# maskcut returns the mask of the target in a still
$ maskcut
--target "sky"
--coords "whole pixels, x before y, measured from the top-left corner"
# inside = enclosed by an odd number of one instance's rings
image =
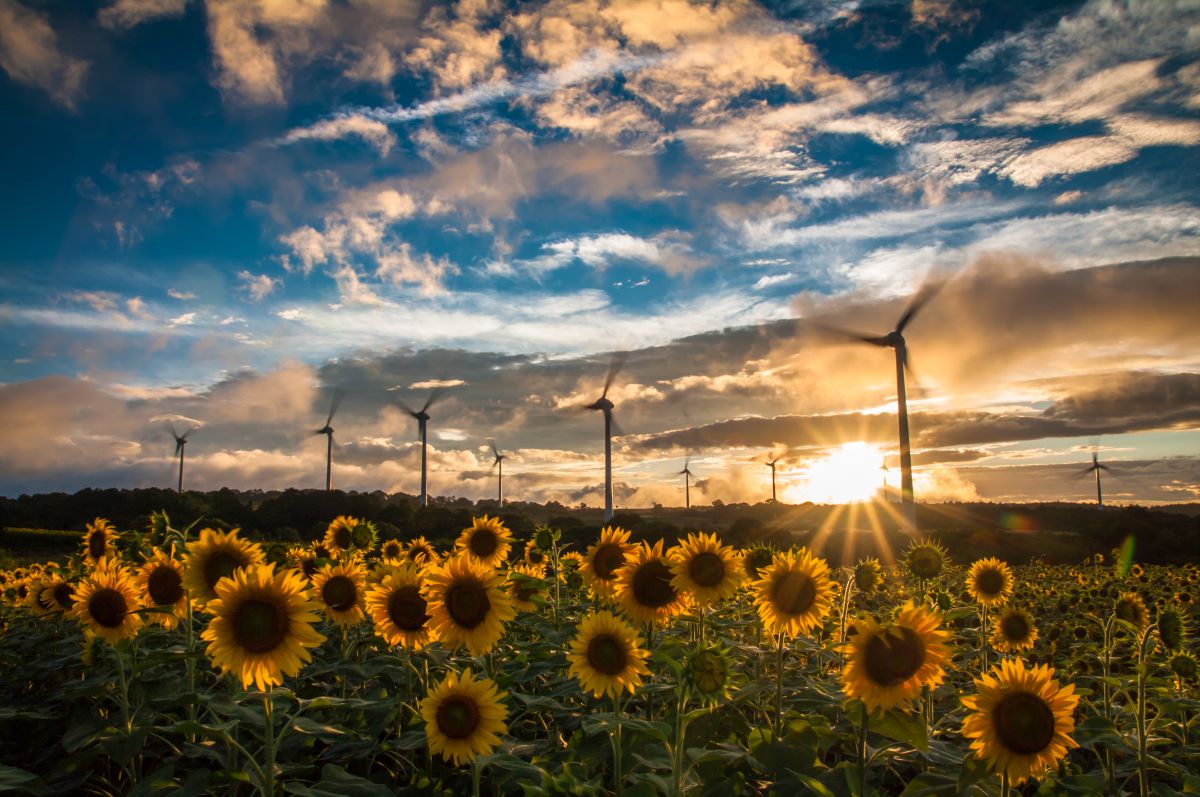
[[[1153,504],[1200,500],[1200,7],[1194,1],[990,2],[814,0],[810,2],[282,0],[119,0],[101,3],[0,0],[0,413],[9,431],[0,443],[0,494],[174,484],[174,428],[189,429],[187,485],[193,489],[323,487],[324,423],[335,389],[346,394],[334,420],[333,485],[346,489],[418,492],[420,453],[410,407],[437,393],[429,439],[431,493],[479,498],[495,495],[491,440],[505,453],[505,494],[514,499],[602,505],[602,417],[582,408],[598,396],[615,352],[627,352],[610,392],[619,429],[613,452],[618,506],[682,505],[682,467],[693,472],[692,502],[766,500],[775,456],[781,500],[842,501],[897,487],[894,354],[827,333],[830,325],[881,336],[923,286],[942,286],[905,331],[910,350],[909,397],[918,501],[1095,500],[1095,482],[1082,472],[1094,453],[1106,464],[1105,501]]]

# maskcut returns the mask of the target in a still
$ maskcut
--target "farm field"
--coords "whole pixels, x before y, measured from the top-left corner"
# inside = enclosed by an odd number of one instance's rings
[[[28,794],[512,794],[735,795],[1174,794],[1200,791],[1194,618],[1200,568],[1136,564],[1128,549],[1072,565],[953,561],[935,544],[915,537],[889,567],[871,559],[834,570],[807,549],[731,548],[714,536],[694,533],[674,545],[631,543],[623,530],[607,529],[588,547],[568,545],[548,526],[521,540],[493,518],[476,518],[448,551],[418,540],[380,540],[371,523],[340,516],[317,544],[268,550],[234,532],[174,529],[160,514],[146,531],[121,533],[97,518],[67,561],[4,571],[0,642],[0,790]]]

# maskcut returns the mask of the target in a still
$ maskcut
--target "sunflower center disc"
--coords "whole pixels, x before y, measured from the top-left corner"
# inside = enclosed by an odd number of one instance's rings
[[[1056,722],[1052,710],[1042,698],[1027,692],[1018,692],[1003,696],[993,710],[994,723],[997,738],[1007,749],[1022,755],[1037,754],[1049,746],[1054,737]]]
[[[625,669],[628,658],[625,647],[618,638],[610,634],[599,634],[591,639],[587,648],[587,660],[590,666],[598,672],[607,676],[614,676],[620,673]]]
[[[1016,642],[1024,641],[1028,637],[1030,630],[1029,625],[1022,615],[1018,614],[1013,614],[1003,617],[1001,624],[1001,631],[1004,637],[1008,640]]]
[[[640,605],[656,609],[666,606],[677,599],[678,594],[671,583],[672,573],[668,566],[659,559],[653,559],[639,567],[633,576],[632,584],[634,596]]]
[[[346,550],[351,547],[352,539],[352,530],[347,527],[340,527],[335,531],[333,540],[335,545],[342,550]]]
[[[770,557],[764,552],[760,550],[755,550],[744,558],[743,563],[745,572],[751,579],[758,579],[760,570],[770,563]]]
[[[610,544],[599,547],[594,554],[592,563],[595,574],[598,578],[604,581],[612,580],[616,572],[624,562],[625,556],[624,552],[620,546]]]
[[[448,614],[457,625],[469,629],[473,629],[482,624],[487,617],[490,609],[490,603],[485,588],[476,582],[454,584],[447,591],[445,597],[445,603]]]
[[[918,634],[909,628],[901,627],[899,636],[885,631],[872,637],[866,644],[864,660],[866,673],[872,682],[880,686],[889,687],[902,683],[917,673],[925,661],[926,648],[924,642]]]
[[[535,549],[532,549],[527,553],[526,560],[533,564],[539,564],[546,560],[543,553]]]
[[[985,596],[995,596],[1000,594],[1003,590],[1005,580],[1003,574],[998,570],[989,568],[982,571],[976,577],[975,584],[978,592]]]
[[[475,701],[466,696],[457,695],[444,699],[437,708],[436,719],[439,730],[446,736],[453,740],[461,740],[470,736],[478,726],[480,721],[480,713]]]
[[[90,556],[94,559],[98,559],[104,556],[107,539],[105,532],[101,531],[95,531],[89,536],[88,543],[88,548]]]
[[[233,619],[233,634],[238,645],[253,653],[264,653],[274,650],[286,637],[288,626],[287,618],[282,608],[273,602],[255,599],[246,601],[237,609]]]
[[[74,588],[68,583],[63,582],[56,585],[52,591],[52,595],[57,604],[64,608],[70,608],[73,604],[71,597]]]
[[[88,602],[88,611],[91,617],[100,625],[106,628],[114,628],[120,626],[128,614],[128,605],[123,594],[114,588],[104,588],[93,593]]]
[[[209,589],[213,589],[221,578],[232,576],[237,569],[248,564],[243,559],[227,551],[215,551],[206,558],[203,567],[205,581]]]
[[[489,529],[479,529],[474,532],[470,538],[468,547],[472,554],[478,558],[487,558],[494,555],[499,545],[499,541],[496,534]]]
[[[400,629],[407,632],[416,632],[424,629],[429,619],[426,602],[420,594],[419,587],[408,585],[394,590],[389,596],[387,606],[388,615],[392,622]]]
[[[322,600],[332,609],[336,611],[345,611],[351,608],[357,601],[357,590],[355,584],[350,578],[340,575],[335,575],[327,580],[322,588]]]
[[[383,553],[384,558],[391,559],[399,558],[402,552],[401,546],[398,543],[392,542],[384,544]]]
[[[702,587],[714,587],[721,583],[725,576],[726,570],[723,559],[717,554],[707,551],[703,551],[692,557],[688,567],[690,576],[693,582]]]
[[[156,606],[173,605],[184,597],[184,591],[181,577],[175,568],[164,565],[158,567],[151,572],[147,580],[147,590],[151,599]]]
[[[799,615],[809,610],[815,602],[816,594],[816,585],[812,578],[805,574],[793,571],[788,571],[776,579],[771,596],[773,604],[784,614],[793,615]]]
[[[323,545],[318,545],[313,548],[313,555],[318,559],[328,559],[332,558],[330,551]]]
[[[936,551],[921,549],[913,553],[909,561],[909,565],[914,575],[920,578],[931,579],[936,577],[940,574],[943,564],[942,557]]]
[[[724,661],[719,655],[706,651],[702,651],[693,658],[691,665],[691,677],[693,682],[700,691],[707,695],[712,695],[724,687],[728,678],[728,673]]]
[[[301,569],[305,576],[310,578],[317,573],[317,562],[315,558],[310,559],[305,559],[301,561]]]

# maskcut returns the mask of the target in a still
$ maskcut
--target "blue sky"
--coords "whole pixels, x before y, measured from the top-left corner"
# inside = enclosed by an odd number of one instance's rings
[[[1126,465],[1112,487],[1115,500],[1171,502],[1197,497],[1200,394],[1194,314],[1200,234],[1194,174],[1200,172],[1200,13],[1190,3],[690,2],[683,0],[417,3],[135,0],[96,4],[0,0],[1,167],[0,408],[30,431],[0,459],[0,492],[170,482],[168,422],[203,427],[195,432],[193,486],[318,486],[323,446],[302,431],[321,422],[333,386],[350,393],[339,417],[335,483],[360,489],[415,490],[413,430],[395,400],[419,403],[431,384],[448,385],[433,458],[435,492],[489,495],[487,438],[509,449],[514,496],[597,502],[597,420],[571,411],[599,389],[611,350],[632,351],[620,380],[619,502],[678,502],[673,474],[690,455],[703,469],[698,500],[755,500],[763,490],[759,461],[770,449],[785,454],[791,499],[812,498],[823,458],[844,442],[866,439],[888,456],[895,389],[886,353],[829,345],[796,318],[885,332],[910,294],[931,277],[951,280],[910,332],[919,395],[913,405],[925,497],[1035,500],[1089,495],[1073,474],[1094,448]]]

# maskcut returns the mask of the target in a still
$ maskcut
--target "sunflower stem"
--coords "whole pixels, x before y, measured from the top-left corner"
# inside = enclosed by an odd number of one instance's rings
[[[122,715],[122,720],[127,734],[132,732],[132,725],[130,712],[129,689],[129,685],[125,670],[125,657],[122,651],[114,647],[114,651],[117,662],[117,667],[119,679],[120,695],[120,704]]]
[[[980,609],[981,626],[980,627],[980,646],[982,661],[981,675],[986,675],[989,668],[989,654],[987,642],[988,622],[988,608],[985,604],[981,604]]]
[[[1009,776],[1007,770],[1001,774],[1001,797],[1010,797],[1011,791],[1011,786]]]
[[[262,785],[264,797],[273,797],[275,789],[274,784],[275,757],[276,753],[273,723],[273,699],[269,694],[263,696],[264,722],[264,763],[262,767]]]
[[[560,585],[561,579],[559,551],[557,541],[552,541],[552,552],[554,575],[554,591],[555,595],[553,613],[555,629],[557,632],[560,627],[560,604],[561,600]]]
[[[776,741],[782,735],[783,725],[783,712],[782,705],[784,670],[785,642],[785,634],[781,631],[778,636],[777,675],[776,686],[775,737]]]
[[[672,772],[673,796],[682,797],[683,792],[682,775],[684,740],[685,727],[683,722],[686,701],[681,682],[677,691],[677,697],[674,745],[672,751]]]
[[[1147,764],[1147,738],[1146,661],[1148,647],[1157,625],[1148,627],[1143,634],[1139,650],[1137,673],[1137,721],[1138,743],[1138,768],[1139,790],[1140,797],[1149,797],[1149,782]]]
[[[472,760],[472,793],[473,797],[479,797],[480,793],[481,779],[481,765],[480,767],[478,756],[475,756]]]
[[[614,760],[614,790],[618,797],[622,794],[623,781],[622,770],[622,736],[621,713],[621,696],[619,692],[614,697],[614,715],[616,719],[616,727],[612,737],[612,741]]]
[[[1113,642],[1113,619],[1109,617],[1108,621],[1102,622],[1103,635],[1102,678],[1102,714],[1105,719],[1109,719],[1111,702],[1111,690],[1109,680],[1111,676],[1111,662]],[[1111,748],[1105,745],[1104,750],[1104,758],[1109,784],[1109,791],[1115,795],[1119,793],[1116,780],[1115,767]]]
[[[869,714],[865,703],[861,703],[861,719],[858,742],[859,772],[859,782],[858,797],[865,797],[867,785],[868,759],[867,750],[867,740],[869,721]]]
[[[188,701],[187,706],[187,713],[189,722],[194,724],[197,719],[196,684],[195,638],[193,604],[190,594],[185,591],[186,599],[186,614],[185,619],[187,655],[185,661],[187,672]],[[196,738],[194,733],[188,732],[188,741],[194,743]]]

